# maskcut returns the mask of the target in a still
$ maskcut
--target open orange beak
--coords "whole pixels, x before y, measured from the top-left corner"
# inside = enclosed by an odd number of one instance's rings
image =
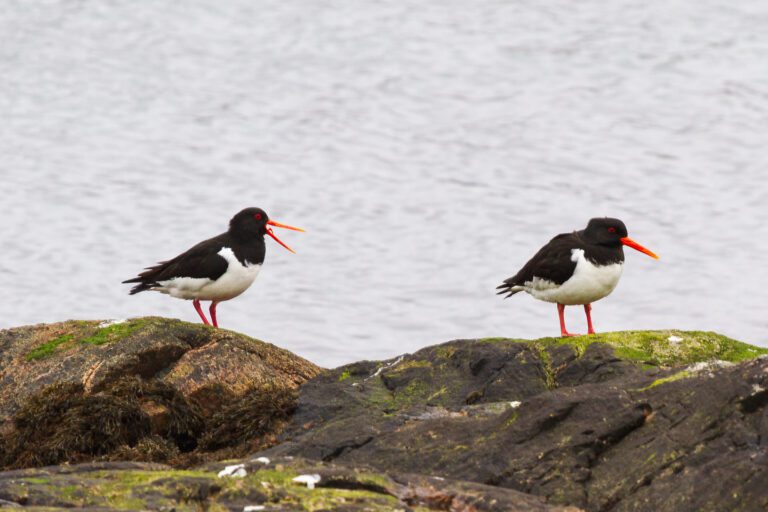
[[[630,247],[641,252],[646,254],[655,259],[660,259],[657,255],[648,249],[644,247],[628,237],[624,237],[620,239],[622,244]]]
[[[303,229],[279,223],[272,220],[268,220],[266,225],[273,226],[288,229],[296,231],[304,232]],[[268,226],[266,229],[267,234],[273,238],[277,242],[292,253],[296,252],[288,246],[279,239]]]

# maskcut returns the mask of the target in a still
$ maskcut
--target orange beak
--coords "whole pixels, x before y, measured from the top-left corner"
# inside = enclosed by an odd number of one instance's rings
[[[303,229],[279,223],[272,220],[268,220],[266,225],[273,226],[288,229],[296,231],[304,232]],[[296,252],[288,246],[279,239],[268,226],[266,229],[267,234],[273,238],[277,242],[292,253]]]
[[[628,237],[624,237],[620,239],[622,244],[630,247],[641,252],[646,254],[655,259],[660,259],[657,255],[648,249],[644,247]]]

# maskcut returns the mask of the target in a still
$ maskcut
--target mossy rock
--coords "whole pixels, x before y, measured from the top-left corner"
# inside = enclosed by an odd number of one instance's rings
[[[69,322],[75,333],[62,334],[33,348],[25,356],[28,361],[33,361],[53,357],[60,351],[74,348],[78,345],[101,345],[120,341],[139,329],[147,326],[148,320],[143,317],[126,321],[112,323],[108,322],[89,322],[83,321]]]
[[[229,332],[176,321],[150,318],[134,329],[101,333],[97,323],[69,322],[0,332],[0,358],[9,369],[0,379],[0,410],[6,415],[0,453],[7,464],[126,459],[173,462],[178,467],[117,463],[0,473],[0,498],[28,505],[131,509],[230,510],[262,505],[267,510],[573,510],[656,510],[660,512],[707,510],[760,510],[768,504],[763,439],[768,439],[768,357],[768,351],[714,333],[685,331],[635,331],[569,338],[456,340],[386,361],[363,361],[325,372],[279,348]],[[194,467],[207,461],[241,456],[252,449],[273,461],[266,467],[254,456],[226,465],[243,464],[244,478],[219,478],[223,464]],[[314,490],[295,484],[294,476],[319,473],[322,483]],[[29,359],[27,354],[45,345],[45,356]]]
[[[713,333],[675,330],[622,332],[570,338],[457,340],[385,361],[352,363],[319,376],[301,387],[298,407],[285,430],[285,442],[259,453],[266,456],[297,456],[354,465],[368,464],[381,471],[426,474],[496,485],[545,497],[550,504],[569,505],[591,510],[655,510],[667,512],[710,510],[758,510],[768,503],[768,490],[761,439],[768,439],[768,423],[759,420],[768,408],[768,349],[753,346]],[[714,470],[728,484],[731,494],[708,484]]]
[[[565,345],[573,348],[578,355],[583,355],[588,347],[595,343],[603,343],[611,346],[617,357],[624,360],[662,366],[678,366],[707,361],[718,360],[732,362],[738,362],[756,358],[762,355],[768,355],[768,348],[753,346],[713,332],[696,331],[663,330],[661,331],[629,331],[613,332],[562,338],[543,338],[535,340],[525,340],[502,338],[489,338],[482,340],[488,342],[514,342],[532,344],[548,348]]]
[[[91,464],[0,473],[0,494],[7,502],[32,507],[93,508],[116,510],[163,510],[194,511],[263,510],[375,512],[423,512],[437,510],[473,510],[480,512],[523,510],[533,512],[569,512],[561,507],[547,505],[542,499],[513,491],[464,482],[431,479],[414,475],[393,477],[370,470],[299,460],[278,459],[266,462],[243,460],[186,470],[175,470],[159,465],[124,463]],[[302,474],[317,484],[312,488],[294,480]]]

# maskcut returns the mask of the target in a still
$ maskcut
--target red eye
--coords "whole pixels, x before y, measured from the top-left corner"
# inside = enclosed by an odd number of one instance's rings
[[[608,230],[611,233],[615,233],[616,231],[617,230],[613,227],[609,227]]]
[[[262,218],[262,217],[261,213],[258,213],[254,215],[254,218],[257,220],[261,220]]]

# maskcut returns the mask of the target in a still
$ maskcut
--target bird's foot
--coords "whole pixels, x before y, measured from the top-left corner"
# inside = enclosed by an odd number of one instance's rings
[[[561,333],[561,337],[573,337],[580,336],[580,334],[576,333],[570,333],[566,331],[562,331]]]

